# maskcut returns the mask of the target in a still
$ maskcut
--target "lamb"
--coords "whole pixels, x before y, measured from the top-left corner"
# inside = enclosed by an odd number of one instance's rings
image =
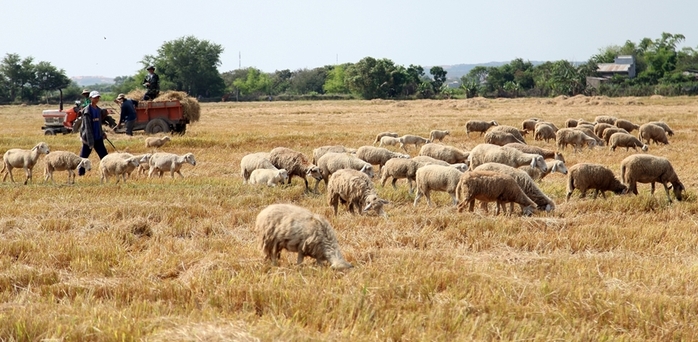
[[[87,171],[91,171],[91,162],[89,159],[80,157],[72,152],[64,151],[55,151],[48,154],[45,158],[45,181],[47,181],[50,177],[51,181],[55,183],[53,179],[53,171],[68,171],[68,183],[70,184],[75,182],[75,169],[83,168]]]
[[[604,115],[600,115],[602,116],[597,116],[595,119],[595,123],[597,124],[604,123],[612,125],[614,125],[617,119],[618,118],[610,116]]]
[[[305,193],[310,191],[306,177],[306,176],[310,176],[316,179],[317,182],[323,178],[318,167],[308,161],[308,159],[304,154],[285,147],[278,147],[271,150],[269,157],[269,159],[274,166],[278,169],[287,169],[289,177],[287,183],[287,184],[291,184],[292,178],[295,176],[301,177],[305,184]]]
[[[469,165],[471,170],[484,163],[489,162],[496,162],[515,167],[526,165],[540,168],[543,172],[547,171],[547,166],[542,156],[537,154],[531,154],[522,152],[514,148],[508,147],[502,147],[490,144],[479,144],[470,152],[469,161]]]
[[[650,144],[650,141],[654,141],[654,143],[658,145],[660,142],[664,144],[669,144],[666,132],[662,127],[655,124],[647,123],[640,126],[638,136],[641,140],[646,141],[647,144]]]
[[[381,172],[381,186],[384,187],[387,180],[392,177],[392,185],[394,189],[397,189],[396,184],[396,180],[406,178],[409,186],[409,194],[413,193],[413,187],[412,183],[416,181],[416,171],[422,166],[419,162],[412,159],[405,159],[395,158],[387,161]]]
[[[615,133],[627,133],[629,132],[624,129],[615,127],[611,128],[607,128],[604,132],[602,138],[607,145],[610,143],[610,137]]]
[[[559,160],[554,160],[546,163],[547,167],[547,171],[543,173],[540,169],[527,166],[523,166],[519,168],[525,172],[533,179],[537,181],[541,180],[549,174],[554,172],[558,172],[564,175],[568,174],[568,170],[564,162]]]
[[[554,159],[559,160],[563,162],[565,161],[564,156],[559,152],[546,149],[530,145],[518,143],[511,143],[503,146],[517,149],[525,153],[539,154],[545,159]]]
[[[328,204],[333,207],[335,216],[337,216],[339,202],[346,204],[347,208],[350,213],[354,214],[354,208],[357,208],[359,214],[369,210],[374,210],[379,216],[387,217],[382,205],[389,204],[389,202],[379,197],[376,192],[370,178],[362,172],[351,169],[342,169],[332,174],[327,186],[327,196]]]
[[[661,121],[654,121],[648,123],[653,124],[662,127],[665,131],[668,136],[673,136],[674,134],[673,130],[665,123]]]
[[[261,169],[278,170],[278,168],[273,165],[269,159],[269,152],[258,152],[256,153],[248,154],[243,157],[240,162],[241,177],[243,178],[243,184],[246,184],[248,181],[252,172],[257,169]]]
[[[174,180],[174,173],[179,174],[181,178],[184,178],[180,170],[183,164],[186,163],[196,166],[196,161],[193,154],[189,153],[179,156],[175,154],[159,152],[161,153],[155,153],[150,157],[149,164],[150,170],[147,178],[151,178],[153,174],[158,172],[160,179],[165,171],[170,171],[171,176]]]
[[[466,129],[466,134],[469,138],[469,133],[472,132],[481,132],[480,136],[482,136],[489,128],[493,126],[497,126],[499,124],[495,121],[491,121],[487,122],[488,121],[468,120],[465,125]]]
[[[416,173],[416,194],[413,206],[416,206],[422,195],[426,197],[429,207],[433,206],[430,196],[431,191],[441,191],[446,192],[452,197],[453,205],[457,205],[456,191],[456,187],[463,172],[449,166],[433,165],[427,165],[418,169]]]
[[[429,139],[413,135],[404,135],[399,138],[400,140],[400,148],[401,148],[407,152],[405,145],[409,145],[414,144],[416,149],[419,149],[420,144],[421,145],[426,144],[431,142]]]
[[[555,209],[555,204],[549,197],[544,194],[531,177],[525,171],[505,165],[497,163],[486,163],[479,166],[472,171],[490,171],[504,173],[514,178],[519,186],[529,198],[535,202],[539,210],[544,210],[548,212]],[[513,210],[513,203],[512,205],[512,212]]]
[[[594,129],[592,125],[588,127],[585,125],[579,125],[573,129],[580,131],[581,131],[587,135],[587,136],[591,137],[596,141],[596,145],[599,146],[604,146],[605,142],[598,136],[594,133]]]
[[[605,130],[609,128],[615,128],[615,126],[607,123],[599,123],[595,125],[593,130],[595,135],[598,137],[602,137]]]
[[[249,184],[266,184],[267,186],[274,187],[278,184],[281,185],[287,181],[288,177],[288,172],[284,169],[278,169],[274,170],[268,169],[256,169],[251,172],[249,179]]]
[[[493,144],[501,146],[511,143],[525,143],[519,139],[513,134],[507,132],[491,130],[485,133],[484,142],[489,144]]]
[[[5,152],[3,159],[3,166],[0,172],[5,172],[3,178],[3,182],[6,180],[8,173],[12,182],[15,182],[12,173],[13,168],[22,168],[25,170],[26,178],[24,184],[25,186],[32,177],[32,170],[39,158],[40,154],[49,154],[50,150],[48,144],[44,142],[40,142],[30,150],[16,149],[11,149]]]
[[[568,202],[575,188],[581,191],[581,198],[585,198],[588,189],[595,189],[593,197],[595,200],[600,191],[603,198],[606,198],[605,191],[611,191],[617,194],[622,194],[627,191],[627,187],[620,182],[615,176],[611,170],[604,166],[599,164],[579,163],[569,168],[566,200]]]
[[[450,164],[459,163],[463,163],[467,161],[469,154],[469,152],[461,150],[451,146],[445,145],[435,144],[426,144],[420,149],[419,156],[426,156],[431,157],[435,159],[444,161]]]
[[[522,131],[515,127],[506,125],[502,125],[493,128],[488,132],[504,132],[512,134],[516,139],[523,143],[526,143],[523,134],[527,133],[526,131]]]
[[[315,258],[318,265],[328,261],[332,269],[346,269],[354,267],[343,258],[333,227],[325,218],[306,209],[292,204],[271,204],[264,209],[256,216],[255,228],[261,235],[261,247],[266,259],[271,260],[272,264],[276,266],[282,250],[285,249],[289,252],[298,252],[297,264],[301,264],[305,256]]]
[[[321,180],[325,180],[325,185],[328,186],[328,182],[332,174],[342,169],[351,169],[359,171],[366,174],[370,178],[374,178],[374,170],[372,165],[352,155],[344,153],[334,153],[330,152],[322,156],[318,161],[318,169],[320,174],[320,178],[316,180],[314,190],[317,194],[318,186]]]
[[[333,145],[331,146],[324,146],[313,149],[313,161],[312,159],[313,164],[317,165],[317,161],[325,154],[330,152],[337,153],[350,153],[354,154],[358,151],[356,149],[348,148],[341,145]]]
[[[139,165],[137,169],[137,175],[144,174],[149,170],[149,161],[152,154],[142,154],[136,156],[139,160]],[[118,155],[123,159],[127,159],[135,156],[129,153],[114,153],[111,155]],[[125,174],[126,178],[130,178],[132,173],[132,172],[136,170],[129,167]]]
[[[536,130],[535,129],[536,124],[540,121],[537,119],[533,118],[531,119],[527,119],[523,121],[522,122],[522,129],[528,132],[532,132]]]
[[[470,171],[462,174],[457,186],[456,192],[459,203],[457,207],[459,213],[463,211],[468,204],[470,212],[474,211],[474,201],[478,200],[486,203],[496,201],[497,203],[495,215],[499,214],[500,208],[504,208],[504,204],[513,202],[521,205],[524,215],[531,215],[537,204],[526,195],[513,177],[503,173],[487,171]]]
[[[628,191],[638,195],[637,183],[651,183],[651,194],[654,195],[655,185],[656,182],[661,183],[664,187],[669,202],[672,202],[669,193],[669,189],[672,188],[675,196],[678,201],[683,200],[682,193],[685,189],[668,159],[644,154],[637,154],[626,157],[621,163],[621,178],[628,187]],[[667,187],[667,183],[671,183],[671,187]]]
[[[448,130],[433,130],[430,132],[430,136],[429,140],[432,142],[438,140],[441,142],[446,136],[450,135],[450,131]]]
[[[547,142],[552,139],[553,141],[556,137],[556,132],[551,125],[537,125],[534,132],[534,139],[538,141],[543,140]]]
[[[633,123],[628,120],[622,119],[617,119],[615,123],[615,127],[621,128],[627,131],[628,133],[633,131],[634,130],[638,130],[640,126]]]
[[[573,145],[575,152],[582,149],[586,143],[590,149],[597,145],[596,140],[575,128],[564,128],[559,130],[556,134],[556,144],[559,149],[565,149],[568,144]]]
[[[169,136],[165,136],[160,138],[156,137],[149,137],[145,139],[145,147],[148,148],[152,147],[154,148],[158,148],[163,146],[168,142],[171,140]]]
[[[388,160],[395,158],[409,159],[411,157],[407,154],[404,154],[390,151],[384,148],[371,146],[361,146],[356,152],[356,157],[370,164],[375,165],[379,165],[378,171],[383,167]]]
[[[100,180],[100,184],[108,182],[108,176],[114,176],[117,178],[116,183],[117,185],[122,178],[125,183],[126,181],[126,174],[130,173],[138,167],[143,157],[131,156],[133,157],[123,158],[120,154],[116,153],[114,154],[109,154],[100,160],[99,168],[101,177]]]
[[[382,138],[387,136],[388,137],[398,138],[399,137],[398,133],[390,132],[382,132],[378,134],[377,133],[376,138],[373,144],[374,145],[379,142],[381,142],[381,140]]]
[[[381,138],[380,142],[379,147],[386,146],[396,146],[401,144],[401,142],[400,138],[388,136],[385,136]]]
[[[615,152],[616,147],[625,147],[627,152],[631,146],[637,152],[637,147],[641,147],[641,151],[648,151],[648,146],[640,141],[639,139],[632,135],[627,133],[615,133],[610,137],[609,141],[610,149]]]

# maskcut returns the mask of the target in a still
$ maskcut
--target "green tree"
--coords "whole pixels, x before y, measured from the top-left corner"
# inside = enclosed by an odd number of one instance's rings
[[[287,91],[291,94],[300,95],[305,94],[316,93],[320,94],[323,93],[323,86],[325,83],[327,75],[327,70],[323,67],[319,67],[312,69],[300,69],[294,72],[290,80],[290,85]]]
[[[239,90],[240,95],[251,97],[265,95],[269,95],[271,88],[271,79],[269,75],[262,72],[258,69],[249,67],[247,70],[245,78],[238,78],[233,81],[233,85],[235,89]]]
[[[64,70],[59,70],[48,62],[42,61],[37,64],[34,69],[35,71],[35,86],[42,91],[46,91],[66,88],[70,85],[71,81],[65,74]]]
[[[323,89],[325,93],[334,94],[346,94],[350,92],[346,84],[346,74],[345,70],[348,64],[343,65],[338,65],[333,67],[328,71],[327,76]]]
[[[0,73],[6,77],[6,81],[9,87],[8,91],[9,95],[10,101],[14,101],[18,99],[28,99],[32,92],[30,88],[32,83],[35,83],[35,76],[33,62],[33,57],[27,57],[23,59],[17,54],[12,54],[8,53],[0,63]]]
[[[272,84],[271,85],[271,95],[276,95],[284,93],[288,90],[290,86],[291,78],[293,77],[293,73],[288,69],[280,70],[275,71],[273,75],[270,75]]]
[[[411,65],[405,70],[406,74],[406,78],[404,81],[403,91],[402,95],[408,96],[416,94],[422,82],[427,79],[425,75],[424,68],[419,65]]]
[[[445,83],[447,79],[446,75],[447,73],[442,67],[438,66],[433,66],[435,67],[430,68],[430,73],[433,77],[432,86],[435,94],[439,94],[441,91],[442,87]]]
[[[366,57],[355,64],[347,68],[346,75],[347,85],[351,91],[365,99],[389,98],[391,93],[395,93],[395,86],[393,78],[393,73],[397,68],[391,60],[387,59],[382,59],[378,60],[371,57]]]

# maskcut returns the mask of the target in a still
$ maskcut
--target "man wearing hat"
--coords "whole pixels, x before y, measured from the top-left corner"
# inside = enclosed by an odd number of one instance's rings
[[[143,98],[143,100],[152,100],[156,98],[159,94],[159,76],[155,72],[155,67],[151,65],[147,67],[148,74],[145,78],[143,84],[147,89],[146,93]]]
[[[85,88],[82,92],[83,99],[81,107],[81,109],[89,106],[91,102],[89,97],[90,91],[86,89]]]
[[[120,104],[121,112],[119,123],[117,127],[124,125],[126,129],[126,135],[132,136],[136,118],[136,109],[135,109],[138,104],[138,102],[134,100],[126,98],[124,94],[119,94],[115,100],[116,103]]]
[[[80,153],[80,157],[84,158],[88,158],[94,148],[100,158],[101,161],[108,153],[103,140],[107,138],[106,132],[103,131],[102,126],[102,110],[98,106],[100,98],[100,93],[97,91],[93,91],[89,93],[90,105],[81,110],[81,114],[83,119],[83,123],[80,127],[80,136],[82,143],[82,147]],[[80,168],[77,173],[81,176],[85,174],[85,168]]]

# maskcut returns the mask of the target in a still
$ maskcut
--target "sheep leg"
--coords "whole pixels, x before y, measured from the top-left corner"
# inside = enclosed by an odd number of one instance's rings
[[[651,195],[654,195],[655,189],[655,182],[651,182]]]
[[[413,207],[414,206],[416,207],[417,204],[422,195],[422,194],[418,188],[416,191],[415,201],[414,199]]]
[[[671,196],[670,198],[669,188],[666,183],[663,183],[664,187],[667,197],[669,203],[673,202],[672,201]]]
[[[150,168],[150,169],[148,173],[148,178],[152,178],[152,176],[156,169],[157,168],[154,167]]]
[[[430,198],[430,191],[426,191],[425,190],[424,195],[427,200],[428,206],[431,207],[433,206],[433,204]]]
[[[314,190],[312,190],[316,193],[318,193],[318,187],[321,180],[320,179],[316,179],[316,184],[315,182]],[[324,180],[324,177],[323,178]]]
[[[303,264],[302,263],[304,259],[304,254],[300,251],[298,251],[297,260],[297,265]]]
[[[594,189],[593,198],[595,200],[597,198],[599,190],[598,189]]]
[[[600,191],[600,193],[603,199],[606,199],[605,192],[606,191]]]
[[[24,167],[26,178],[24,184],[25,185],[27,184],[30,179],[32,179],[32,170],[27,167]]]
[[[502,205],[499,200],[497,202],[496,200],[495,216],[498,216],[500,212],[500,208]]]
[[[176,172],[178,173],[181,178],[184,178],[183,173],[182,175],[181,170],[177,170]]]
[[[330,201],[330,205],[332,206],[334,211],[334,215],[337,216],[338,210],[339,195],[338,194],[334,194],[331,199]]]
[[[407,180],[409,187],[409,194],[412,194],[414,190],[413,185],[413,184],[412,180],[408,178]],[[397,180],[398,179],[394,179],[393,182],[393,186],[396,189],[395,183]]]
[[[585,198],[586,196],[587,189],[580,189],[581,193],[580,198]]]

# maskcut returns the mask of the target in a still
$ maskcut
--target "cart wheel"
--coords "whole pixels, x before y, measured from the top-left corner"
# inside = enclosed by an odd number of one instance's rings
[[[168,124],[164,120],[160,119],[155,119],[148,122],[148,123],[145,128],[146,133],[150,134],[167,133],[171,130]]]
[[[46,135],[56,135],[56,133],[52,130],[45,130],[44,133]]]

